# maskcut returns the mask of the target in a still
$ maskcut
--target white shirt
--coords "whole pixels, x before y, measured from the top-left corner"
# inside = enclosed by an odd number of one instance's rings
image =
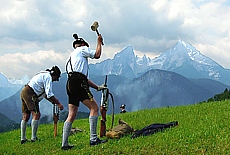
[[[95,50],[90,50],[90,48],[86,46],[80,46],[82,47],[78,47],[71,53],[69,58],[66,63],[67,67],[66,70],[67,68],[67,73],[72,72],[79,72],[87,76],[88,76],[88,58],[92,58],[93,59],[96,52]],[[71,70],[71,65],[69,64],[72,64],[72,68]],[[69,61],[70,59],[71,63]]]
[[[53,96],[54,96],[52,89],[52,76],[51,78],[50,72],[46,71],[42,71],[40,72],[31,79],[28,84],[34,91],[38,96],[41,95],[41,96],[39,98],[40,102],[45,96],[46,94],[48,99],[49,98]],[[42,95],[40,94],[44,94]]]

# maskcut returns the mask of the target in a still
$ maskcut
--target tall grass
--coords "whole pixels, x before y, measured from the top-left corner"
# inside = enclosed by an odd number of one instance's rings
[[[134,155],[138,154],[165,154],[169,155],[174,154],[181,154],[185,155],[190,154],[230,154],[230,129],[229,125],[230,111],[230,100],[225,100],[227,101],[206,103],[183,106],[164,108],[149,109],[115,115],[115,125],[118,125],[118,119],[122,119],[125,121],[135,129],[140,129],[153,123],[166,123],[177,120],[179,122],[179,126],[174,127],[158,133],[148,136],[131,139],[131,135],[127,135],[119,139],[110,139],[107,143],[95,146],[89,146],[89,128],[88,119],[83,119],[75,120],[73,127],[81,128],[85,131],[70,136],[69,142],[75,146],[72,150],[64,151],[61,150],[62,133],[63,122],[58,122],[58,135],[55,139],[53,136],[53,124],[40,125],[37,134],[40,141],[33,143],[20,144],[20,130],[17,130],[4,133],[0,135],[0,154],[6,155],[29,154],[79,154],[86,155],[90,154],[94,155],[101,154],[106,155],[117,154],[115,155],[124,154],[130,154]],[[31,138],[31,128],[27,127],[27,138]],[[110,127],[111,121],[111,116],[107,116],[107,127]],[[98,126],[98,132],[99,130],[99,124]]]

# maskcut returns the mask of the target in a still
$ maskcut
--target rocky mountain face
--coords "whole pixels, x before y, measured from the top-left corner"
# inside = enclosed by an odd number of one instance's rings
[[[223,92],[225,88],[229,88],[230,87],[214,80],[203,79],[199,79],[193,80],[194,79],[189,79],[174,72],[165,71],[163,70],[153,69],[148,71],[143,75],[130,81],[128,84],[118,85],[114,91],[116,95],[115,96],[117,102],[121,104],[124,103],[127,105],[128,110],[134,111],[145,108],[175,106],[191,104],[198,103],[204,101],[218,93]]]
[[[108,75],[110,74],[121,75],[123,76],[131,79],[136,76],[134,71],[135,71],[138,66],[137,62],[136,64],[138,58],[134,55],[132,46],[128,46],[121,51],[121,52],[116,54],[113,59],[108,59],[99,63],[95,64],[90,64],[90,74],[97,75]]]
[[[230,74],[230,70],[224,68],[220,65],[211,59],[202,54],[191,45],[190,44],[180,40],[178,43],[171,48],[165,52],[164,52],[158,57],[152,60],[151,61],[149,65],[152,68],[170,71],[172,71],[182,75],[188,78],[206,78],[216,80],[225,84],[230,85],[230,79],[229,81]]]
[[[189,79],[178,74],[174,72],[153,69],[146,72],[146,73],[139,77],[131,80],[125,77],[118,75],[109,75],[107,84],[110,91],[113,95],[115,103],[115,113],[118,113],[120,110],[120,105],[124,103],[127,105],[126,108],[129,111],[134,111],[148,108],[152,108],[170,106],[176,106],[183,105],[192,104],[207,100],[207,99],[212,97],[216,94],[223,92],[227,88],[229,89],[230,87],[217,81],[209,79]],[[19,123],[21,119],[21,110],[20,89],[16,94],[0,102],[0,112],[16,122]],[[66,111],[68,110],[67,103],[67,96],[65,88],[66,82],[66,74],[62,75],[60,81],[53,84],[53,90],[55,95],[64,106]],[[42,116],[47,115],[52,115],[52,104],[44,99],[40,104],[40,108]],[[105,76],[90,75],[92,81],[100,85],[104,83]],[[100,106],[101,99],[101,92],[91,89],[95,99]],[[86,112],[90,112],[83,104],[80,104],[79,111]],[[112,111],[111,97],[108,112],[109,115]]]
[[[206,78],[216,80],[225,84],[230,85],[230,79],[229,81],[230,74],[230,70],[224,68],[220,65],[211,59],[202,54],[191,45],[183,41],[179,40],[173,47],[166,51],[162,53],[157,57],[153,59],[148,58],[145,54],[142,58],[135,56],[132,46],[128,46],[120,52],[115,55],[113,59],[109,59],[99,63],[90,65],[90,73],[97,75],[106,75],[110,74],[121,75],[128,78],[132,79],[133,78],[138,77],[143,74],[147,71],[153,69],[157,69],[176,72],[177,73],[188,78]]]
[[[0,87],[6,87],[10,85],[11,84],[8,80],[6,76],[4,76],[1,72],[0,74],[0,79],[1,83],[0,81]]]
[[[6,76],[1,73],[0,74],[0,101],[1,101],[9,97],[17,92],[22,86],[21,84],[13,84],[8,80]]]

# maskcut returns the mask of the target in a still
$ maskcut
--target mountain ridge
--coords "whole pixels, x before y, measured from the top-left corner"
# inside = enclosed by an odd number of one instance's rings
[[[206,78],[216,80],[228,85],[230,85],[230,80],[228,79],[230,76],[230,70],[223,67],[213,60],[207,57],[190,44],[184,41],[179,40],[173,47],[162,53],[157,57],[153,59],[150,58],[145,55],[141,58],[136,56],[134,53],[133,47],[130,45],[122,49],[119,53],[115,54],[114,59],[108,59],[98,63],[89,65],[91,70],[92,74],[99,75],[105,75],[112,74],[121,75],[131,79],[135,78],[143,74],[147,71],[153,69],[159,69],[163,70],[172,71],[182,75],[188,78]]]
[[[126,103],[128,111],[134,111],[146,108],[152,108],[170,106],[176,106],[183,105],[192,104],[204,101],[213,96],[224,91],[227,87],[229,89],[230,87],[217,81],[210,79],[189,79],[177,73],[169,71],[154,69],[147,72],[141,76],[131,80],[125,77],[118,75],[108,75],[108,79],[107,83],[109,90],[113,95],[115,103],[115,113],[119,113],[121,104]],[[21,111],[20,90],[17,93],[6,99],[0,102],[0,113],[4,114],[10,119],[18,123],[21,119]],[[61,75],[60,81],[53,84],[53,90],[55,95],[58,99],[64,106],[64,111],[68,110],[67,103],[67,97],[66,93],[65,88],[67,78],[66,73]],[[40,104],[42,116],[47,115],[52,115],[52,104],[44,99]],[[105,76],[90,75],[92,81],[99,85],[104,83]],[[95,99],[100,106],[101,92],[91,89]],[[88,112],[87,108],[80,103],[79,111]],[[110,99],[108,114],[111,114],[111,101]]]
[[[103,83],[105,75],[108,75],[108,86],[115,99],[116,105],[118,107],[125,102],[129,111],[138,110],[144,108],[192,104],[206,100],[216,94],[220,93],[229,87],[228,82],[226,82],[230,76],[229,70],[225,69],[214,61],[204,56],[191,45],[183,41],[179,41],[173,47],[154,59],[151,59],[145,55],[141,58],[135,55],[133,47],[130,45],[126,47],[120,52],[116,54],[113,59],[108,59],[96,64],[90,64],[89,69],[90,79],[99,85]],[[21,119],[21,110],[20,93],[22,87],[14,94],[12,96],[0,101],[0,112],[2,113],[11,119],[17,122]],[[67,110],[67,96],[65,90],[65,85],[67,78],[66,73],[63,73],[59,82],[54,82],[53,87],[54,93],[57,97],[64,105]],[[52,105],[46,101],[42,101],[41,104],[43,114],[52,114]],[[96,101],[100,104],[101,93],[92,90]],[[217,70],[219,75],[219,80],[209,76],[212,72],[208,72]],[[84,112],[89,110],[84,106],[80,106],[78,110]],[[195,67],[201,65],[199,69],[201,68],[211,67],[212,70],[204,69],[206,70],[199,70]],[[114,112],[119,112],[120,108],[116,108]],[[174,52],[178,52],[181,54],[170,53],[170,50]],[[107,113],[111,113],[111,109],[109,109]],[[197,64],[195,60],[199,60]],[[163,65],[165,68],[161,69]]]

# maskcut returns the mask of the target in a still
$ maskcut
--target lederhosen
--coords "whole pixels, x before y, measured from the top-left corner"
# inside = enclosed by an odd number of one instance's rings
[[[68,81],[67,79],[66,89],[68,96],[69,104],[73,104],[79,107],[79,103],[81,100],[81,102],[86,99],[90,99],[91,101],[93,100],[93,96],[89,88],[88,80],[86,76],[83,74],[82,73],[73,71],[72,65],[71,62],[71,56],[66,65],[66,71],[68,75]],[[67,68],[68,62],[69,64],[72,72],[68,72]]]
[[[38,98],[44,94],[44,92],[43,92],[39,95],[37,95],[34,91],[29,85],[25,85],[25,86],[22,91],[21,93],[22,107],[22,112],[25,113],[30,113],[31,111],[35,111],[35,113],[38,113],[39,111],[39,102]]]

